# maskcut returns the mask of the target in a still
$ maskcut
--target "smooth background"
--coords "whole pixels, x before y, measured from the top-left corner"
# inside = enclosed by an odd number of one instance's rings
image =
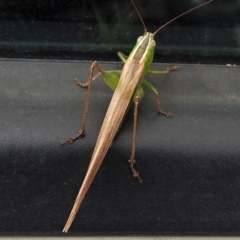
[[[131,109],[103,163],[71,229],[70,234],[90,235],[127,234],[238,234],[240,229],[240,207],[239,203],[240,191],[239,136],[240,132],[239,99],[239,67],[216,66],[180,65],[179,71],[163,76],[156,76],[149,78],[161,92],[163,109],[173,113],[174,117],[169,119],[157,114],[155,97],[149,90],[140,105],[138,126],[136,159],[137,167],[144,181],[140,184],[137,180],[132,178],[127,162],[131,151],[132,123],[133,115]],[[60,146],[61,140],[77,132],[85,94],[85,90],[74,86],[74,77],[82,76],[87,78],[90,63],[67,61],[19,61],[1,61],[1,143],[0,189],[1,195],[0,208],[1,234],[39,235],[54,234],[60,235],[88,166],[99,129],[112,94],[103,81],[98,80],[94,84],[86,127],[86,137],[73,145]],[[100,64],[106,69],[115,69],[121,67],[116,63]],[[165,69],[168,65],[153,64],[153,69]]]

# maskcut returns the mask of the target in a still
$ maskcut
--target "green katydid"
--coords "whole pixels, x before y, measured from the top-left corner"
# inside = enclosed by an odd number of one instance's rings
[[[76,84],[87,88],[83,113],[79,131],[76,137],[66,139],[66,140],[61,143],[72,143],[81,138],[85,135],[85,123],[93,79],[94,80],[102,75],[105,81],[114,92],[113,96],[103,122],[93,153],[87,172],[74,204],[71,212],[63,230],[63,232],[68,232],[69,229],[84,198],[102,162],[108,150],[112,143],[113,139],[121,124],[131,101],[134,103],[134,119],[133,128],[132,151],[130,159],[128,160],[133,176],[138,178],[140,182],[142,181],[138,172],[134,169],[135,159],[135,149],[138,107],[140,101],[143,97],[144,93],[143,86],[145,86],[154,92],[156,96],[159,113],[167,117],[172,114],[163,111],[161,106],[159,94],[155,87],[143,77],[147,74],[166,74],[177,69],[177,66],[163,71],[150,71],[150,65],[153,61],[154,49],[156,45],[154,38],[158,31],[178,18],[196,9],[213,1],[211,0],[181,14],[168,22],[162,26],[153,33],[148,32],[142,19],[141,16],[132,0],[131,1],[136,11],[139,16],[144,28],[144,35],[139,37],[135,46],[128,57],[121,53],[117,53],[124,64],[122,71],[118,70],[106,71],[102,69],[96,61],[92,63],[89,76],[89,80],[86,84],[82,84],[79,80]],[[99,71],[95,76],[93,73],[95,69]]]

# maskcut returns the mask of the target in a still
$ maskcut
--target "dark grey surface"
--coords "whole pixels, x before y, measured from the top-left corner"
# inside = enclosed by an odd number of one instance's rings
[[[240,229],[240,155],[239,142],[240,128],[239,67],[215,66],[180,65],[180,70],[167,76],[156,76],[148,78],[160,91],[164,109],[173,113],[175,117],[168,119],[157,114],[155,98],[147,89],[139,111],[136,160],[138,169],[144,181],[140,185],[137,180],[132,178],[127,162],[131,152],[132,122],[133,115],[130,111],[95,179],[70,230],[70,234],[161,234],[238,234]],[[45,235],[60,234],[63,228],[87,169],[96,138],[112,94],[103,81],[97,80],[94,84],[86,128],[87,134],[85,138],[72,145],[61,146],[59,141],[77,132],[85,94],[85,90],[74,86],[73,78],[80,77],[83,81],[87,79],[90,63],[79,62],[29,61],[0,61],[0,80],[1,84],[0,103],[1,129],[0,146],[0,234]],[[116,63],[108,64],[101,64],[104,69],[118,69],[120,65]],[[153,64],[153,69],[163,69],[172,65],[160,64]]]

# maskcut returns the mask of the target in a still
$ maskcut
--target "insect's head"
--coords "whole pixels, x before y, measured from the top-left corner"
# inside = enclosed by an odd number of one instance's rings
[[[144,62],[146,65],[146,60],[148,60],[151,62],[152,62],[155,46],[156,48],[156,43],[154,39],[154,34],[153,34],[149,32],[145,32],[143,36],[138,37],[136,46],[135,47],[134,57],[139,63]]]

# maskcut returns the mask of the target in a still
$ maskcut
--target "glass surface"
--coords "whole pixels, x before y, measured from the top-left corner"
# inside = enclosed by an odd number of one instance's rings
[[[136,12],[129,0],[114,1],[110,0],[106,1],[88,0],[53,0],[49,1],[36,0],[0,1],[0,57],[7,58],[66,59],[95,60],[119,60],[116,53],[120,51],[128,55],[135,44],[137,37],[143,34],[143,28]],[[157,44],[154,62],[202,63],[221,64],[240,64],[240,40],[240,0],[215,0],[201,8],[184,16],[172,23],[157,34],[156,39]],[[206,0],[183,0],[179,1],[169,0],[134,0],[149,31],[153,32],[160,26],[181,13],[202,3]]]

